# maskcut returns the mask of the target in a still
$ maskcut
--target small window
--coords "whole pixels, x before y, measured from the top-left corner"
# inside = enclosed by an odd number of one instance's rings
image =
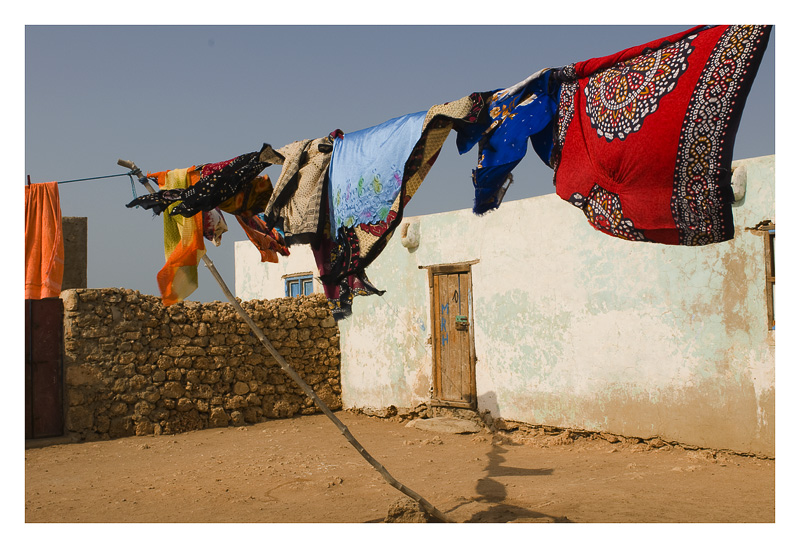
[[[285,291],[287,297],[297,297],[305,295],[310,295],[314,293],[313,282],[313,276],[310,274],[305,274],[301,275],[295,275],[285,278]]]

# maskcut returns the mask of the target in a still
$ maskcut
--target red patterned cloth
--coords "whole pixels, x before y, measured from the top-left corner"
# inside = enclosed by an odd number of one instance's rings
[[[562,84],[552,163],[557,195],[583,210],[592,226],[610,235],[625,239],[681,245],[705,245],[733,238],[731,163],[734,140],[745,101],[767,45],[771,28],[767,26],[701,26],[602,58],[592,59],[563,68],[559,74]]]

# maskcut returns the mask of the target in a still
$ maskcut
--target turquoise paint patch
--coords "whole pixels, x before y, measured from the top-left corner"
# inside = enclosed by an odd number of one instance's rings
[[[515,349],[524,359],[506,364],[510,371],[521,376],[520,380],[546,378],[563,356],[566,342],[564,336],[571,321],[569,313],[559,311],[558,303],[553,299],[545,299],[543,303],[533,302],[526,291],[515,289],[489,299],[476,299],[474,314],[476,327],[484,331],[488,339]]]

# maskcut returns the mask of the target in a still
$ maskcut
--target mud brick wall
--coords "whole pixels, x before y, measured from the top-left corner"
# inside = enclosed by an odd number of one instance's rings
[[[269,419],[319,412],[315,405],[282,370],[229,303],[216,301],[211,303],[184,302],[164,308],[159,298],[126,289],[71,289],[60,294],[64,304],[64,350],[66,435],[80,441],[116,438],[133,435],[170,434],[211,427],[237,426]],[[249,301],[240,303],[270,340],[272,344],[331,409],[341,409],[339,331],[322,294],[304,297]]]

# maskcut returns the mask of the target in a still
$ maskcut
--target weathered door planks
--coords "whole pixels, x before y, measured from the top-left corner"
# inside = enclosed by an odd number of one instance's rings
[[[472,320],[471,315],[471,273],[469,265],[449,265],[432,268],[429,272],[431,289],[434,364],[433,379],[433,404],[461,407],[475,407],[476,401]]]
[[[62,301],[58,298],[49,298],[36,300],[26,300],[26,346],[26,404],[25,409],[26,439],[59,436],[63,434],[64,419],[63,408],[62,341],[63,325],[63,312]]]

